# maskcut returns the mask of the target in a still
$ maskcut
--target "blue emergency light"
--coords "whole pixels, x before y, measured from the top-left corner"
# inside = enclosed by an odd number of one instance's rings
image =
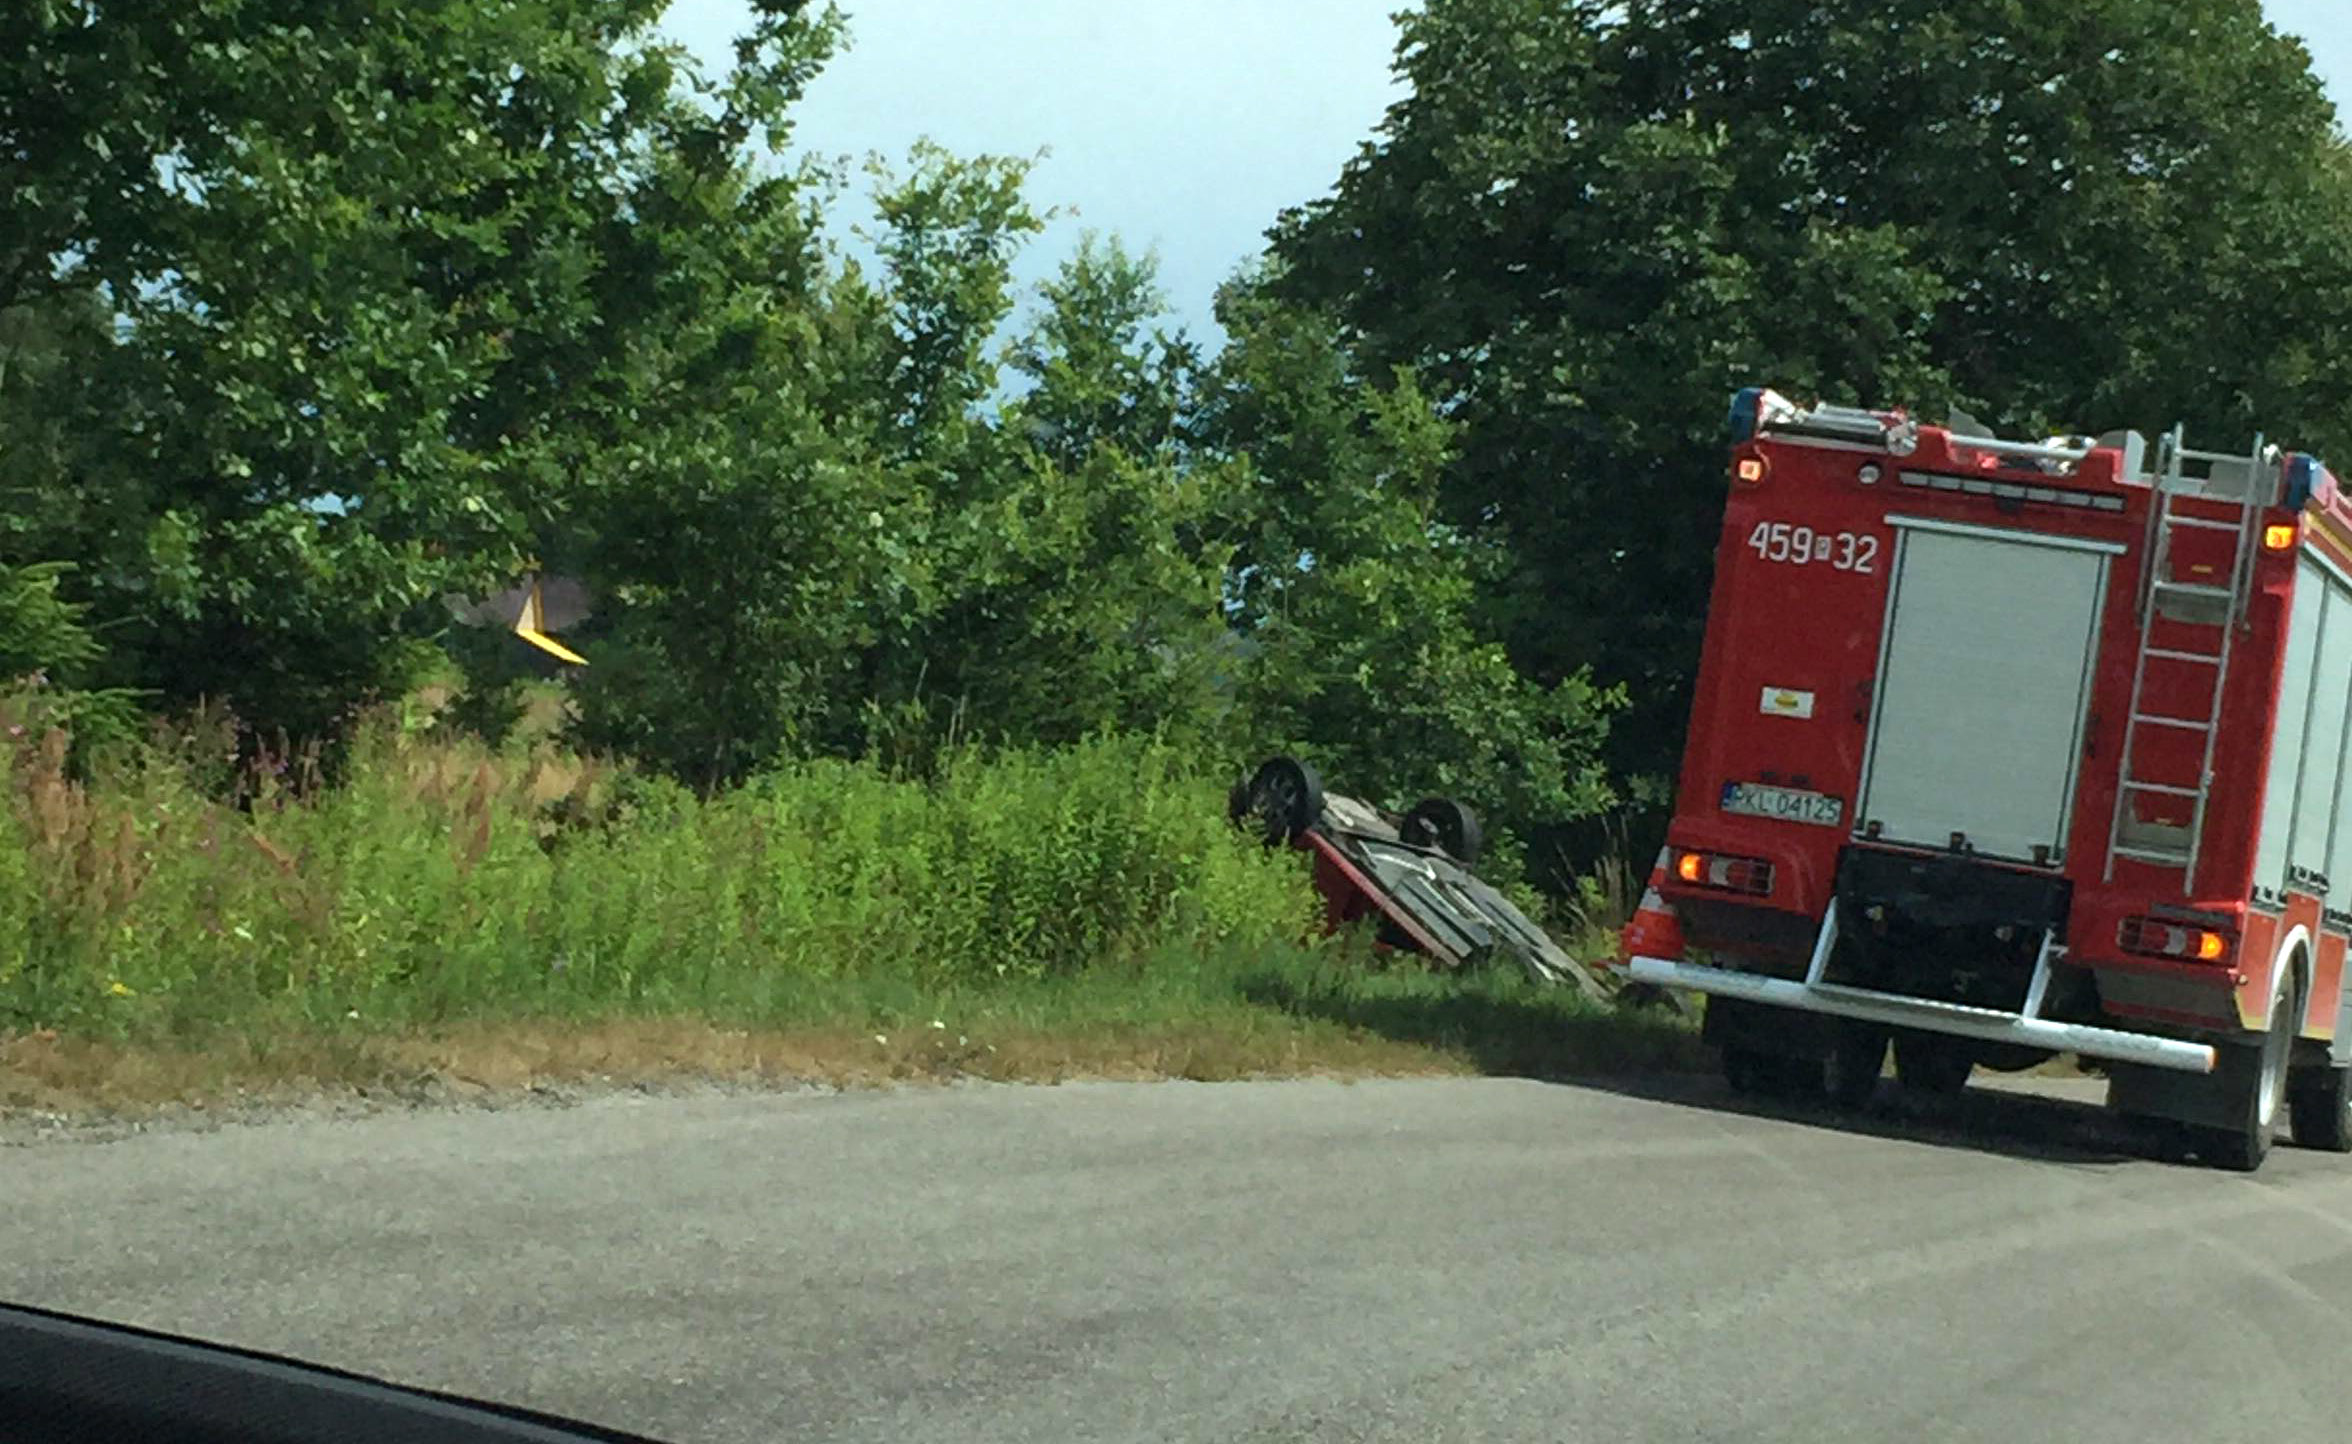
[[[1753,439],[1760,427],[1767,388],[1750,386],[1736,393],[1731,404],[1729,420],[1732,444],[1738,445]]]
[[[2317,458],[2308,454],[2294,453],[2288,458],[2284,504],[2288,509],[2299,511],[2307,508],[2325,493],[2333,490],[2335,478]]]

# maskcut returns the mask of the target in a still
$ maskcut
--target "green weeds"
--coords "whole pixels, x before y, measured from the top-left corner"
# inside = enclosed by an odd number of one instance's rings
[[[1675,1062],[1687,1035],[1636,1024],[1509,976],[1445,977],[1313,935],[1316,908],[1298,855],[1257,849],[1227,826],[1220,784],[1150,739],[1103,739],[1053,751],[956,756],[925,781],[833,761],[792,766],[708,800],[630,770],[545,749],[497,751],[385,727],[362,734],[330,787],[301,758],[248,761],[223,788],[224,740],[195,728],[77,781],[61,734],[19,736],[0,750],[0,1076],[0,1104],[83,1079],[150,1078],[130,1094],[174,1097],[293,1078],[348,1085],[473,1068],[501,1077],[787,1072],[826,1078],[1146,1076],[1232,1077],[1271,1072],[1576,1071],[1597,1061]]]

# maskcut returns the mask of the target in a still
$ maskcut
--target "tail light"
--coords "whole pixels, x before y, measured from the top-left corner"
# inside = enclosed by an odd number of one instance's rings
[[[2136,916],[2127,918],[2119,926],[2119,946],[2126,952],[2183,961],[2218,963],[2229,957],[2235,939],[2229,934],[2215,929],[2166,921],[2152,917]]]
[[[1771,895],[1774,878],[1774,865],[1764,860],[1685,850],[1678,853],[1676,859],[1676,877],[1687,884],[1761,897]]]

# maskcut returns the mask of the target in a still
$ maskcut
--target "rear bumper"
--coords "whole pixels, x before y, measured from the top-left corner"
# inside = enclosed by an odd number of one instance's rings
[[[1649,957],[1634,957],[1627,966],[1632,979],[1655,985],[1927,1032],[2048,1050],[2190,1073],[2211,1073],[2217,1061],[2214,1046],[2125,1031],[2055,1022],[2016,1014],[1860,989],[1823,982],[1803,982]]]

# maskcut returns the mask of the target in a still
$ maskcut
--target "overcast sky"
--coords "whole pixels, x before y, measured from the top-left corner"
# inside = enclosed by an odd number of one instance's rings
[[[1051,153],[1034,176],[1033,199],[1073,211],[1026,259],[1024,279],[1041,278],[1086,228],[1115,232],[1138,248],[1156,248],[1173,308],[1186,326],[1205,331],[1213,289],[1254,253],[1277,211],[1326,192],[1392,99],[1390,13],[1405,0],[848,0],[853,46],[819,77],[798,114],[797,141],[817,154],[860,158],[873,151],[900,158],[924,135],[958,152]],[[2265,0],[2274,21],[2308,41],[2339,105],[2352,113],[2352,0]],[[742,0],[675,0],[667,28],[716,67],[743,17]]]

